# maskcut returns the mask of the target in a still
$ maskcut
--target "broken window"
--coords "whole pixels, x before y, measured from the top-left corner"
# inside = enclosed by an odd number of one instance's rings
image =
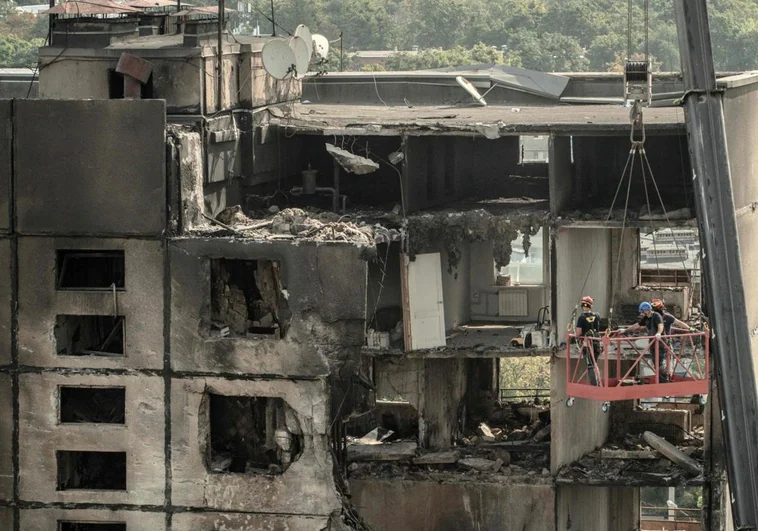
[[[519,144],[520,148],[520,163],[549,163],[549,137],[546,135],[534,135],[532,136],[521,136]]]
[[[57,289],[125,289],[125,260],[124,251],[58,250],[57,255]]]
[[[56,451],[57,462],[58,482],[57,490],[87,489],[98,490],[126,490],[126,452],[67,451]]]
[[[100,522],[96,523],[70,522],[59,522],[58,531],[127,531],[126,523],[110,523]]]
[[[279,262],[266,260],[241,260],[220,259],[211,261],[211,321],[212,331],[223,337],[229,335],[237,337],[274,337],[278,339],[284,336],[290,316],[286,296],[281,285],[281,275]]]
[[[60,387],[60,423],[100,423],[125,424],[125,388],[64,387]]]
[[[57,315],[54,332],[56,343],[56,351],[59,356],[67,355],[76,356],[90,355],[99,356],[122,356],[124,352],[124,332],[125,320],[123,316],[76,315]]]
[[[499,381],[500,393],[500,401],[507,402],[530,401],[534,403],[543,403],[550,398],[550,359],[545,357],[513,357],[500,359],[500,377]]]
[[[510,261],[507,266],[501,267],[498,276],[497,284],[506,286],[511,285],[542,285],[544,281],[544,242],[543,231],[541,227],[534,236],[526,236],[519,231],[517,236],[511,243],[511,250]]]
[[[301,428],[294,412],[281,398],[261,397],[229,396],[210,394],[209,406],[210,416],[210,470],[215,473],[253,473],[257,471],[265,471],[271,474],[283,473],[291,463],[298,459],[303,445]]]

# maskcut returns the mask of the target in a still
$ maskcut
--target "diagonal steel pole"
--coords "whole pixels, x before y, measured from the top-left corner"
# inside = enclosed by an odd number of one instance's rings
[[[725,441],[734,525],[736,530],[756,530],[758,522],[758,401],[746,306],[736,218],[727,148],[721,91],[717,91],[706,5],[706,0],[674,0],[676,20],[685,89],[684,105],[701,245],[704,252],[703,266],[706,277],[708,307],[715,334],[717,380],[722,410],[722,422]]]

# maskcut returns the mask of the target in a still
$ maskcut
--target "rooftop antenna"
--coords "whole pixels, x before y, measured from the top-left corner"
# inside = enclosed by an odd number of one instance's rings
[[[276,28],[275,15],[274,0],[271,0],[270,3],[271,12],[272,32],[272,36],[276,36]]]
[[[309,59],[313,53],[313,39],[310,30],[305,24],[301,24],[296,27],[293,36],[302,38],[305,42],[307,47]]]
[[[468,80],[461,76],[457,76],[455,79],[458,85],[468,92],[479,105],[484,106],[488,106],[484,98],[472,84]]]
[[[292,77],[296,70],[296,59],[294,50],[285,39],[277,39],[275,40],[269,40],[264,46],[262,50],[262,60],[264,69],[268,74],[277,79],[284,79]]]

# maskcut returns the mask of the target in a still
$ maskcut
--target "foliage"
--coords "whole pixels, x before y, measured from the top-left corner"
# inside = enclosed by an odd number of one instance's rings
[[[17,36],[11,34],[9,35],[0,35],[0,65],[7,67],[35,67],[37,60],[37,51],[38,47],[43,45],[42,39],[25,40]]]
[[[500,361],[500,389],[550,389],[550,379],[551,365],[550,358],[540,357],[521,357],[517,358],[502,358]],[[516,399],[525,398],[534,398],[535,392],[523,392],[509,391],[508,394]]]
[[[620,0],[273,0],[278,34],[286,34],[302,23],[334,42],[342,36],[346,59],[355,50],[401,50],[384,68],[433,68],[453,65],[460,61],[466,63],[490,62],[557,71],[605,70],[618,68],[628,54],[627,35],[627,2]],[[758,61],[758,3],[754,0],[709,0],[709,11],[715,65],[719,71],[752,70]],[[47,17],[16,13],[14,0],[0,0],[0,33],[4,38],[1,66],[28,56],[27,50],[46,35]],[[672,1],[649,3],[649,52],[659,70],[679,71],[678,45]],[[239,12],[240,31],[250,32],[258,26],[264,34],[272,28],[270,0],[244,0],[250,4],[250,12]],[[631,54],[644,53],[643,0],[632,0]],[[422,51],[416,56],[406,52],[415,46]],[[35,4],[38,0],[18,0],[18,4]],[[485,61],[474,59],[486,51]],[[198,0],[200,4],[216,2],[212,0]],[[361,68],[357,63],[348,68]]]

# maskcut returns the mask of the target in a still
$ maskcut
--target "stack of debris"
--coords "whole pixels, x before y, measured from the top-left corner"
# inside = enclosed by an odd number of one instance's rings
[[[229,232],[240,237],[264,240],[281,240],[304,239],[314,241],[338,241],[370,246],[377,244],[400,240],[400,230],[386,228],[378,224],[369,224],[363,221],[352,222],[343,220],[344,217],[330,212],[311,212],[296,208],[288,208],[281,210],[275,206],[271,207],[257,219],[249,218],[238,205],[224,209],[215,219],[205,216],[212,226],[205,225],[195,228],[193,232],[205,234],[215,234],[221,232]]]
[[[621,444],[610,444],[587,454],[577,461],[565,467],[559,471],[557,483],[581,482],[587,484],[606,485],[623,483],[629,485],[662,485],[699,484],[703,482],[703,455],[702,440],[692,439],[678,446],[674,445],[650,431],[645,431],[641,437],[627,435]]]

